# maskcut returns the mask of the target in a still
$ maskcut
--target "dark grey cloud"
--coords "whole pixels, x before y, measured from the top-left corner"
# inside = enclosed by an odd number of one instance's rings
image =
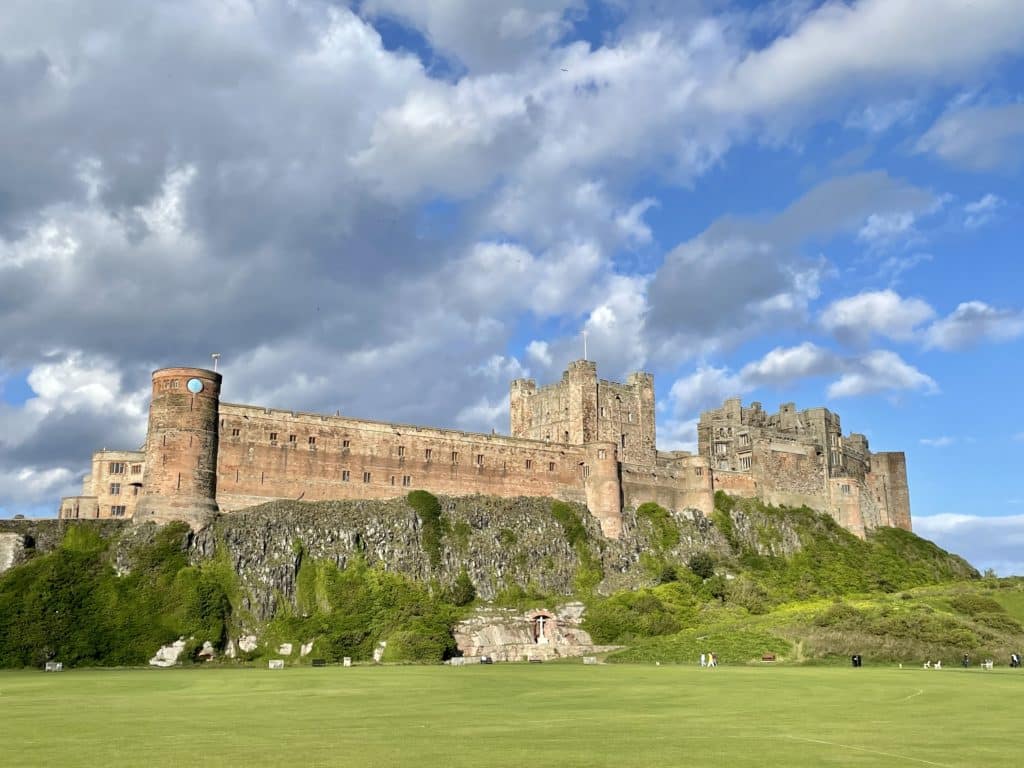
[[[671,250],[650,284],[648,326],[664,347],[693,354],[704,344],[730,344],[756,328],[759,332],[781,324],[800,324],[804,319],[808,302],[817,296],[819,281],[828,273],[828,267],[812,248],[836,234],[853,229],[874,211],[921,210],[935,203],[932,194],[878,171],[837,178],[819,184],[778,214],[758,217],[725,216],[712,223],[703,233]]]

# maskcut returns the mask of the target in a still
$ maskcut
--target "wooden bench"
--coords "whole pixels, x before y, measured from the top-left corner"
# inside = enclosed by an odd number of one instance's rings
[[[762,662],[772,662],[776,661],[776,656],[772,653],[765,653],[762,657]]]

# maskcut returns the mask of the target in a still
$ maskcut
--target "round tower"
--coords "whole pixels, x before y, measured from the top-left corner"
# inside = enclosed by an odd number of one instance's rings
[[[167,368],[154,371],[152,379],[152,391],[145,454],[143,490],[134,518],[139,522],[153,521],[162,523],[177,520],[188,521],[193,528],[200,527],[217,511],[216,490],[219,414],[220,374],[209,370],[193,368]]]

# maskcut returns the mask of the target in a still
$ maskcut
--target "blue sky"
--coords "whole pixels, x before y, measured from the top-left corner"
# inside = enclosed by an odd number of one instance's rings
[[[985,567],[1024,574],[1024,493],[1016,485],[1024,444],[1019,382],[1024,374],[1024,297],[1020,242],[1024,242],[1024,19],[1016,0],[740,1],[416,0],[104,3],[14,2],[0,20],[0,90],[6,110],[0,145],[0,514],[53,514],[60,496],[74,491],[96,447],[136,447],[144,437],[148,372],[163,365],[204,364],[219,351],[228,400],[480,430],[507,430],[507,381],[523,374],[548,382],[582,352],[582,331],[605,378],[644,368],[657,376],[660,448],[693,448],[698,412],[736,394],[774,409],[780,402],[829,406],[878,450],[906,450],[915,530]]]

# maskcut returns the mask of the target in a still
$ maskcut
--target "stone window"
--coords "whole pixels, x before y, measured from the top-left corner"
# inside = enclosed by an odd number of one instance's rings
[[[115,505],[111,507],[111,517],[124,517],[126,513],[126,506],[122,505]]]
[[[408,488],[411,484],[411,476],[405,475],[402,479],[402,485]]]
[[[137,484],[132,484],[132,496],[138,496],[141,488],[140,484],[136,483]],[[237,480],[237,470],[236,472],[236,482]]]
[[[269,433],[269,438],[271,445],[276,445],[278,438],[278,433],[276,432],[273,432]]]
[[[111,483],[109,488],[110,490],[110,495],[120,495],[121,491],[121,483]]]
[[[726,454],[728,450],[728,444],[723,442],[715,443],[715,454],[721,456]]]
[[[532,469],[532,463],[533,465],[532,459],[526,459],[525,462],[525,468],[528,470]]]
[[[599,409],[599,417],[604,418],[606,414],[605,412],[605,408],[606,407],[602,406]]]
[[[142,464],[133,464],[131,467],[131,475],[138,475],[142,473]]]
[[[394,486],[395,485],[396,477],[392,475],[391,477],[390,475],[390,485]]]
[[[484,463],[484,455],[482,454],[477,454],[476,457],[476,464],[478,467],[482,467]]]
[[[590,469],[589,465],[584,464],[582,467],[582,475],[584,479],[589,478],[590,473]]]
[[[350,442],[347,438],[342,441],[342,450],[346,450],[350,448]]]
[[[698,477],[702,477],[704,473],[703,472],[703,467],[695,467],[695,475]]]
[[[621,434],[621,447],[624,449],[626,446],[626,434],[622,433],[624,434]]]
[[[347,470],[342,470],[341,477],[342,481],[345,482],[349,482],[350,480],[350,470],[345,469]]]
[[[234,437],[239,437],[240,435],[240,429],[238,428],[233,428],[231,432],[231,436]]]
[[[602,449],[604,448],[598,450],[598,458],[604,460],[602,459],[606,459],[606,449]]]
[[[310,436],[309,438],[308,436],[308,444],[311,449],[316,447],[316,440],[317,438],[314,436]]]
[[[548,463],[548,471],[550,472],[554,472],[555,470],[555,461],[554,463],[553,461]]]
[[[630,423],[634,422],[633,421],[633,412],[628,412],[627,415],[627,421]]]
[[[430,462],[432,459],[432,449],[428,448],[426,449],[425,450],[425,461]]]
[[[109,474],[125,474],[125,462],[111,462],[109,465]]]
[[[363,482],[368,484],[371,480],[371,473],[369,472],[363,472]]]
[[[841,487],[841,491],[843,495],[850,495],[851,491],[851,487],[847,484],[843,484]]]
[[[451,463],[454,465],[458,464],[458,452],[456,451],[452,451],[451,454]]]
[[[751,469],[751,455],[745,455],[740,457],[739,461],[741,469]]]
[[[288,439],[289,443],[293,444],[293,445],[297,443],[297,436],[294,434],[290,434]]]
[[[397,449],[397,454],[399,458],[404,458],[405,454],[405,446],[398,446]]]
[[[751,439],[749,434],[744,433],[739,435],[738,440],[739,445],[750,445]]]
[[[563,442],[568,443],[569,441],[569,431],[564,431],[564,438]]]

